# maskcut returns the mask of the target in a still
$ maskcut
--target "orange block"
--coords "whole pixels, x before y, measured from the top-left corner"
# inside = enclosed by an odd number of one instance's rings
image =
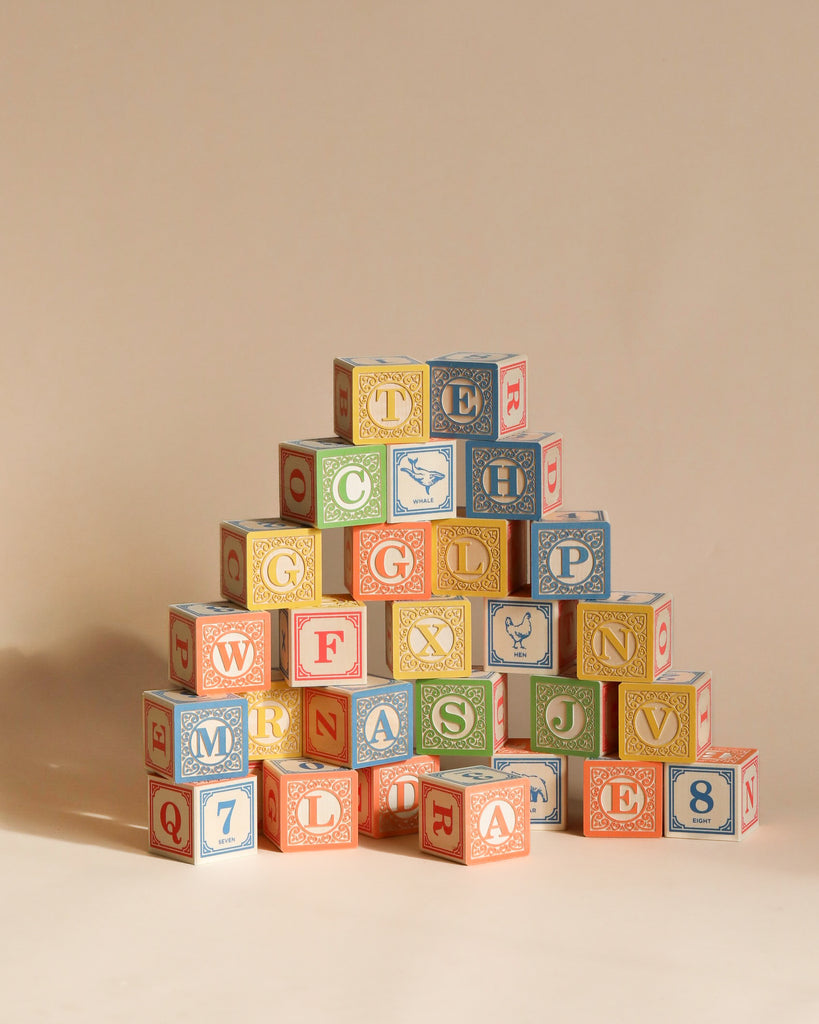
[[[263,833],[282,852],[316,849],[343,849],[358,846],[357,816],[357,776],[355,771],[309,760],[295,758],[264,761],[263,790]]]
[[[169,678],[201,696],[265,690],[269,685],[271,666],[271,626],[269,614],[242,609],[226,601],[172,605],[169,610]]]
[[[583,810],[584,814],[583,832],[585,836],[628,838],[658,838],[663,836],[663,764],[657,763],[620,761],[620,759],[587,759],[584,763]]]
[[[419,776],[425,773],[437,772],[440,766],[439,757],[430,755],[417,755],[406,760],[392,764],[366,767],[358,770],[359,789],[358,832],[374,838],[381,838],[416,833],[418,829]]]
[[[432,526],[430,522],[414,522],[405,524],[347,527],[344,532],[344,565],[345,587],[357,601],[368,601],[402,599],[425,599],[431,596]]]

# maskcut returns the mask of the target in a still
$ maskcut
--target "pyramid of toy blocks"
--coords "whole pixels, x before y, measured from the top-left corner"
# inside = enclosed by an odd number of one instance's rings
[[[528,853],[531,831],[568,828],[567,779],[569,761],[583,765],[583,832],[585,836],[741,839],[758,825],[758,752],[711,746],[711,673],[672,669],[672,597],[666,593],[611,592],[611,529],[605,512],[563,510],[563,436],[529,428],[525,355],[459,352],[425,362],[406,357],[336,358],[333,369],[335,437],[282,443],[279,448],[280,516],[220,524],[221,601],[170,606],[169,674],[175,688],[143,694],[145,765],[148,772],[150,849],[192,863],[256,850],[258,827],[278,851],[354,848],[360,833],[375,838],[417,833],[422,851],[469,865]],[[367,674],[367,603],[385,602],[385,652],[390,678]],[[322,591],[322,534],[343,529],[345,594]],[[508,738],[506,706],[521,697],[530,702],[530,737]],[[465,509],[456,500],[456,461],[464,464]],[[482,617],[483,650],[472,651],[472,619]]]

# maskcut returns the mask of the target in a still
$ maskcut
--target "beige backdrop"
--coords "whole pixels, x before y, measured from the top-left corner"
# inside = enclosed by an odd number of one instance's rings
[[[17,938],[6,940],[9,983],[49,1019],[74,1019],[90,989],[124,1020],[150,1009],[141,972],[155,969],[163,1007],[182,1003],[204,1017],[230,1005],[250,1013],[252,996],[205,989],[161,962],[208,923],[207,908],[238,884],[242,909],[259,893],[266,924],[229,919],[273,956],[270,935],[352,937],[319,988],[315,1007],[355,1020],[355,1002],[331,993],[376,940],[376,966],[412,939],[402,964],[440,995],[454,970],[460,995],[448,1018],[512,1006],[528,1020],[535,1006],[583,1014],[646,1012],[675,985],[674,965],[707,922],[723,932],[698,947],[713,966],[704,995],[688,990],[686,1012],[740,1012],[759,1021],[784,997],[786,1020],[816,1020],[819,995],[788,935],[816,937],[816,670],[817,328],[819,15],[815,3],[213,2],[0,4],[0,276],[5,594],[0,659],[9,737],[4,754],[7,878],[16,877]],[[528,352],[533,425],[564,432],[567,504],[608,509],[613,525],[615,587],[671,590],[676,600],[676,665],[713,670],[715,741],[762,749],[763,830],[742,847],[670,842],[631,848],[551,835],[524,867],[469,873],[377,851],[293,866],[293,892],[282,904],[283,857],[259,855],[259,866],[196,872],[146,856],[137,693],[163,684],[167,604],[216,596],[218,520],[277,512],[276,444],[331,433],[330,369],[333,355],[404,352],[423,358],[463,348]],[[539,970],[544,929],[563,936],[553,964],[576,997],[515,987],[481,995],[481,965],[451,952],[484,926],[500,972]],[[595,924],[639,943],[649,932],[680,942],[656,962],[636,1011],[617,975],[587,948]],[[645,883],[664,907],[669,870],[686,910],[658,921],[632,911]],[[293,950],[277,983],[281,1008],[299,1005],[309,972]],[[32,991],[44,945],[65,993],[63,1005]],[[37,881],[67,863],[78,895],[43,898]],[[515,955],[491,946],[505,922],[522,938]],[[556,860],[564,896],[532,887]],[[158,939],[133,886],[157,896]],[[102,958],[92,981],[73,963],[78,954]],[[746,961],[724,954],[764,932]],[[407,917],[377,913],[401,892]],[[610,879],[593,900],[583,888],[586,877]],[[45,925],[55,902],[67,932]],[[299,901],[299,883],[327,898]],[[517,690],[517,722],[525,722],[525,696]],[[132,962],[125,974],[108,940]],[[377,997],[396,998],[381,974]],[[413,892],[438,898],[435,914]],[[412,999],[392,1019],[411,1019]]]

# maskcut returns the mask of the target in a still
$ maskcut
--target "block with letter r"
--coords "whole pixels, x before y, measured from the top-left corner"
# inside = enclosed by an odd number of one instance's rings
[[[570,512],[561,510],[531,524],[531,584],[533,596],[540,598],[590,600],[606,599],[611,591],[611,533],[610,526],[605,511]]]
[[[525,355],[505,353],[457,352],[430,360],[430,429],[432,437],[470,439],[495,439],[515,434],[527,428],[527,389],[528,361]]]
[[[753,748],[711,747],[692,764],[665,764],[665,814],[664,833],[666,837],[676,838],[739,841],[759,827],[759,751]]]
[[[297,757],[303,754],[303,689],[289,686],[283,680],[281,673],[274,673],[275,678],[267,690],[244,695],[248,706],[248,756],[251,763],[272,758]]]
[[[652,682],[672,666],[672,596],[664,592],[611,592],[605,601],[579,601],[577,605],[577,674],[579,678],[621,682]]]
[[[466,478],[466,515],[478,518],[537,520],[560,508],[563,500],[563,466],[562,459],[563,439],[560,433],[526,431],[504,440],[488,442],[469,440],[465,448]]]
[[[350,849],[358,845],[357,812],[357,776],[356,771],[305,758],[265,760],[263,771],[263,802],[262,819],[264,835],[282,852],[322,849]]]

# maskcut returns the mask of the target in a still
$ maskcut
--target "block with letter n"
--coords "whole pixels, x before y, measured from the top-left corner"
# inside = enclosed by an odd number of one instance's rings
[[[346,595],[324,595],[318,608],[293,608],[279,611],[279,667],[286,681],[292,686],[316,686],[337,683],[361,683],[367,680],[367,653],[366,606]]]
[[[282,852],[322,849],[349,849],[358,845],[357,814],[357,776],[355,771],[306,758],[265,760],[263,771],[263,802],[262,819],[264,835]]]
[[[577,674],[579,678],[621,682],[651,682],[672,666],[672,598],[670,594],[651,592],[613,592],[606,601],[579,601],[577,607]]]
[[[666,764],[665,769],[665,837],[740,841],[759,826],[759,754],[756,748],[711,747],[692,764]]]
[[[437,438],[481,439],[489,440],[516,434],[527,428],[527,387],[528,359],[522,354],[461,351],[437,357],[429,362],[430,371],[431,435]]]
[[[406,442],[423,442],[429,440],[429,366],[409,356],[395,356],[341,357],[335,359],[333,369],[334,429],[336,434],[356,445],[372,443],[387,444]]]

